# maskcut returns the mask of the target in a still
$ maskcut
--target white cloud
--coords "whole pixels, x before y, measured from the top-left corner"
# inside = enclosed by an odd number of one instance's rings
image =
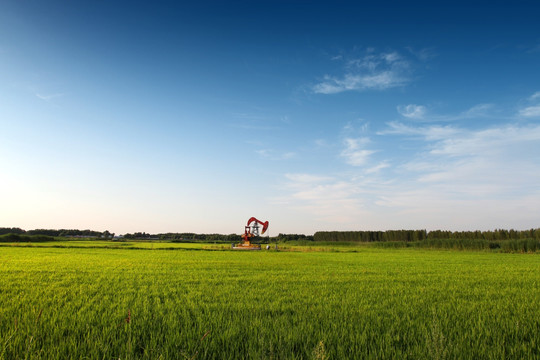
[[[426,122],[445,122],[488,117],[493,115],[494,104],[477,104],[466,110],[456,114],[443,114],[445,115],[429,113],[427,109],[424,105],[411,104],[407,105],[401,105],[397,107],[398,113],[402,116],[410,119],[419,120]]]
[[[259,156],[270,160],[287,160],[292,158],[296,156],[296,153],[292,152],[279,152],[272,149],[260,149],[255,151]]]
[[[528,142],[540,142],[540,126],[523,126],[519,127],[511,125],[504,126],[476,131],[465,131],[458,137],[450,137],[438,143],[435,148],[431,152],[434,154],[444,154],[454,156],[469,156],[483,155],[483,156],[495,154],[507,153],[513,149],[521,148],[526,152],[525,146],[530,146]]]
[[[465,111],[454,117],[450,116],[449,119],[453,120],[475,118],[488,116],[490,112],[490,110],[492,110],[494,106],[493,104],[478,104]]]
[[[372,167],[365,170],[365,173],[368,174],[372,174],[380,172],[380,170],[391,167],[390,166],[390,164],[386,161],[384,161]]]
[[[318,139],[314,140],[314,143],[317,147],[322,148],[326,148],[330,146],[327,141],[328,140],[322,139]]]
[[[278,199],[279,205],[294,209],[302,213],[306,213],[318,222],[323,222],[331,224],[342,224],[355,221],[366,211],[363,210],[362,201],[356,196],[361,190],[358,183],[342,177],[333,177],[305,174],[286,174],[287,181],[285,188],[289,195]],[[325,226],[321,224],[317,224],[315,229],[319,230]]]
[[[55,98],[63,97],[64,95],[63,93],[45,94],[35,93],[35,96],[42,100],[49,101]]]
[[[326,223],[331,227],[338,223],[345,229],[427,228],[432,229],[445,228],[454,230],[487,229],[498,227],[523,228],[537,226],[537,215],[540,211],[540,162],[540,124],[506,124],[475,130],[453,126],[413,126],[395,122],[387,125],[389,129],[379,134],[396,136],[395,141],[415,141],[418,149],[405,160],[389,156],[387,160],[367,168],[354,169],[345,173],[336,173],[330,177],[307,174],[287,175],[288,206],[317,219],[322,230]],[[372,142],[369,138],[346,138],[343,154],[349,164],[368,165],[370,154],[365,153]]]
[[[311,88],[313,92],[321,94],[332,94],[347,91],[376,90],[382,90],[390,88],[402,86],[409,82],[408,74],[409,62],[396,52],[390,52],[388,53],[374,54],[370,53],[361,58],[348,61],[345,74],[338,76],[332,76],[326,75],[322,81]]]
[[[540,105],[536,106],[530,106],[520,110],[519,113],[521,116],[526,117],[540,117]]]
[[[462,112],[448,115],[427,114],[425,106],[412,104],[397,108],[406,118],[416,120],[420,117],[446,121],[487,118],[493,121],[476,123],[474,128],[457,121],[451,125],[396,121],[387,123],[386,128],[370,137],[369,127],[360,131],[349,122],[343,130],[343,146],[339,154],[350,167],[341,172],[333,172],[331,177],[306,173],[287,175],[282,204],[313,221],[315,230],[331,229],[382,230],[392,228],[417,228],[463,230],[537,227],[540,207],[540,124],[533,121],[526,123],[526,119],[535,116],[540,100],[540,91],[525,99],[526,106],[522,107],[520,121],[513,123],[500,123],[497,110],[492,104],[478,104]],[[382,143],[392,143],[392,147],[384,147]],[[491,123],[482,128],[481,123]]]
[[[396,73],[389,71],[385,71],[377,73],[365,75],[351,74],[346,74],[344,77],[340,78],[325,76],[324,81],[314,86],[312,90],[316,93],[325,94],[331,94],[354,90],[365,90],[367,89],[382,90],[389,88],[403,85],[406,81],[406,79],[399,77]]]
[[[416,200],[422,203],[429,203],[428,197],[433,196],[442,206],[453,207],[461,206],[475,209],[480,214],[493,209],[484,209],[478,204],[483,203],[498,204],[498,216],[521,221],[525,214],[515,214],[508,211],[507,204],[517,199],[522,199],[528,196],[540,196],[540,192],[537,185],[540,181],[540,168],[537,160],[540,153],[540,125],[505,125],[478,130],[460,129],[443,138],[428,140],[429,129],[419,127],[419,132],[425,132],[427,143],[423,145],[424,151],[400,167],[401,173],[416,181],[407,189],[423,200]],[[451,215],[466,222],[461,213]]]
[[[355,121],[350,121],[346,123],[343,127],[343,132],[349,134],[358,133],[364,133],[368,131],[369,127],[369,123],[361,119],[359,119]]]
[[[537,92],[530,96],[530,98],[529,98],[531,101],[538,100],[540,99],[540,91],[538,92]]]
[[[410,105],[402,106],[398,106],[397,110],[402,116],[413,119],[423,119],[426,113],[426,109],[425,107],[421,105],[409,104]]]
[[[390,53],[382,54],[382,58],[389,64],[392,64],[402,60],[401,56],[396,52],[394,52]]]
[[[369,139],[364,137],[365,138],[346,138],[344,141],[345,145],[345,149],[341,152],[341,156],[345,158],[347,163],[354,166],[361,166],[366,164],[369,158],[375,151],[363,148],[369,143]]]
[[[461,130],[451,126],[441,126],[437,125],[421,127],[415,127],[411,126],[398,122],[391,122],[387,124],[389,129],[377,132],[378,135],[394,135],[417,136],[429,141],[444,139],[461,132]]]
[[[518,111],[518,115],[521,117],[528,118],[540,118],[540,91],[539,91],[530,96],[526,101],[529,105],[525,107],[524,107]]]
[[[434,49],[430,48],[425,48],[418,50],[415,49],[411,47],[407,47],[407,50],[412,54],[418,58],[419,60],[424,62],[433,58],[437,56],[437,55]]]
[[[264,157],[269,157],[270,155],[271,150],[267,149],[260,149],[255,151],[259,156]]]
[[[536,45],[531,47],[526,50],[527,53],[535,53],[540,52],[540,44],[538,44]]]

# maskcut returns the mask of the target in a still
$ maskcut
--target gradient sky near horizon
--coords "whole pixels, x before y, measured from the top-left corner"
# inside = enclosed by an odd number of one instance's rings
[[[245,222],[251,216],[270,221],[270,235],[336,230],[438,229],[456,230],[523,229],[540,227],[540,5],[537,1],[321,2],[291,1],[176,2],[122,1],[7,1],[0,5],[0,227],[90,229],[117,233],[152,232],[242,233]]]

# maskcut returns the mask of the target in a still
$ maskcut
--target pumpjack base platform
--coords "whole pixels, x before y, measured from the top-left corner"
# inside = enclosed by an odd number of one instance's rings
[[[232,247],[232,249],[237,250],[261,250],[261,246],[252,245],[248,246],[243,246],[239,244],[237,245]]]

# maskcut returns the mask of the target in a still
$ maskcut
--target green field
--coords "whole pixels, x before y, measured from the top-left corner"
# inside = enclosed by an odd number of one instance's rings
[[[226,249],[225,245],[177,244],[172,245],[135,244],[106,248],[110,243],[71,242],[66,247],[34,246],[0,246],[0,359],[234,359],[335,359],[388,358],[437,359],[540,358],[540,255],[445,250],[354,248],[354,252],[297,251],[293,252],[262,251],[258,252],[214,251],[209,249]]]

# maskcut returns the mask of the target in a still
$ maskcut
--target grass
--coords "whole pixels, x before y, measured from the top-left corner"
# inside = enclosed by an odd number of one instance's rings
[[[192,244],[180,250],[150,251],[157,244],[126,243],[125,248],[98,248],[93,240],[88,247],[44,247],[0,246],[0,359],[55,359],[60,358],[119,359],[221,359],[225,358],[284,359],[327,359],[390,358],[437,359],[540,358],[540,255],[520,254],[412,249],[382,249],[370,247],[355,247],[353,252],[275,252],[193,251],[210,245]],[[141,251],[129,251],[132,246],[139,246]]]
[[[346,241],[317,241],[302,239],[279,242],[279,250],[291,251],[355,252],[369,247],[388,248],[415,248],[465,250],[523,253],[532,253],[540,251],[540,239],[534,238],[489,240],[485,239],[461,238],[429,238],[424,240],[414,241],[386,241],[368,242]],[[31,236],[15,234],[0,235],[0,247],[7,246],[31,246],[50,247],[129,249],[177,250],[181,249],[218,250],[230,250],[230,243],[221,241],[210,243],[198,242],[179,242],[175,240],[125,240],[117,241],[92,238],[82,239],[36,235]],[[272,250],[275,244],[274,239],[261,239],[265,241],[270,241]]]
[[[65,240],[61,239],[52,241],[32,242],[0,243],[0,247],[30,247],[53,248],[87,248],[110,249],[123,249],[146,250],[201,250],[230,249],[230,244],[218,244],[196,243],[179,243],[168,241],[122,241],[100,240],[86,239],[88,240]]]

